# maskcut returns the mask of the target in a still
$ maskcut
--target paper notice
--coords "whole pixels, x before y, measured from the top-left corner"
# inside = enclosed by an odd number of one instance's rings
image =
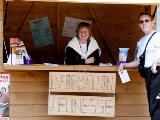
[[[123,70],[122,72],[118,72],[121,80],[123,84],[124,83],[131,81],[130,80],[130,78],[128,74],[127,70]]]

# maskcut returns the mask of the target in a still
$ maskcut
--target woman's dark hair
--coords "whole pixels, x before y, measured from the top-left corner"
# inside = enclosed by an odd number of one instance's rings
[[[141,16],[145,15],[149,16],[151,21],[155,18],[151,15],[152,14],[145,12],[140,13],[138,16],[138,18],[139,20]]]
[[[92,28],[90,24],[85,22],[80,22],[77,27],[76,32],[77,37],[79,34],[80,29],[85,27],[89,29],[90,35],[91,37],[92,32]]]

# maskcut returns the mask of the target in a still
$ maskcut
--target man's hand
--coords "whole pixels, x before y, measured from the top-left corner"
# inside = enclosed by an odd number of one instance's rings
[[[118,72],[123,72],[124,66],[124,64],[122,62],[118,67]]]
[[[153,63],[151,67],[151,69],[152,73],[156,74],[157,72],[156,68],[157,66],[157,61],[153,62]]]

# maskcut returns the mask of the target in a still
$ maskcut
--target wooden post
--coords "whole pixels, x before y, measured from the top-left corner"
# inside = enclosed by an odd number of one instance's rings
[[[112,62],[112,63],[116,64],[116,60],[115,62],[114,57],[108,43],[106,39],[105,40],[105,36],[106,32],[105,34],[102,29],[100,28],[102,28],[98,19],[92,7],[93,6],[88,6],[89,11],[91,15],[95,21],[96,22],[96,26],[97,26],[101,36],[102,36],[102,42],[104,43],[105,47],[105,48],[107,51],[110,58]]]
[[[159,29],[160,25],[160,6],[157,6],[157,10],[156,19],[156,30],[159,31],[160,31],[160,27]]]
[[[0,72],[4,71],[3,64],[3,0],[0,0]]]
[[[57,46],[56,44],[57,48],[56,47],[57,50],[57,62],[60,63],[60,58],[59,60],[60,56],[60,47],[59,49],[60,45],[61,37],[60,22],[59,20],[60,14],[61,4],[57,2],[56,5],[56,11],[57,17],[56,15],[57,19],[56,21],[57,25],[57,31],[56,38],[57,36],[56,42]]]
[[[153,15],[155,11],[157,6],[153,5],[151,6],[151,13]],[[155,30],[156,30],[156,24],[157,24],[157,21],[156,21],[157,20],[157,13],[155,15],[154,17],[155,26],[154,27]],[[156,11],[156,12],[158,12]]]

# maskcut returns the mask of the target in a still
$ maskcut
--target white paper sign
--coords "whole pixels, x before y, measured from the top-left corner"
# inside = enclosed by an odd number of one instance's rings
[[[50,72],[49,75],[49,92],[88,92],[105,93],[115,93],[116,79],[116,74],[114,73],[92,73],[74,72]]]
[[[114,117],[115,115],[115,97],[111,97],[93,96],[85,96],[67,95],[49,95],[48,104],[48,115],[63,115],[80,116],[93,116],[110,117]]]
[[[128,74],[127,70],[123,70],[122,72],[118,72],[121,80],[123,84],[124,83],[131,81],[130,80],[130,78]]]

